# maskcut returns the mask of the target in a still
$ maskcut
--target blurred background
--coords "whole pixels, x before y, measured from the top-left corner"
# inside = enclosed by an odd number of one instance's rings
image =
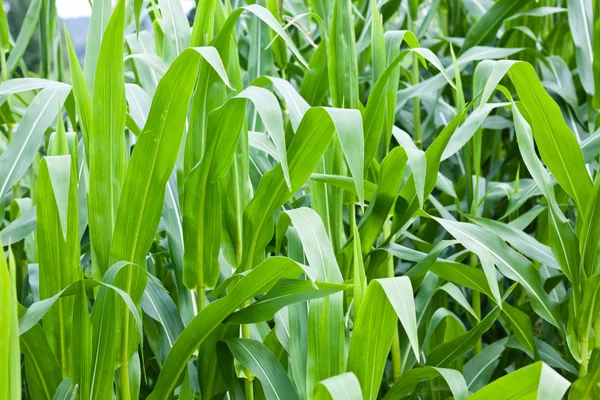
[[[57,14],[61,21],[60,25],[66,27],[71,37],[75,49],[82,63],[85,55],[85,47],[91,12],[91,2],[88,0],[55,0],[56,4]],[[20,31],[26,16],[32,0],[3,0],[3,6],[6,13],[12,38],[16,39]],[[34,71],[38,71],[40,62],[39,29],[36,28],[25,54],[24,60],[29,70]],[[188,14],[188,19],[192,19],[195,12],[195,0],[181,0],[185,10]]]

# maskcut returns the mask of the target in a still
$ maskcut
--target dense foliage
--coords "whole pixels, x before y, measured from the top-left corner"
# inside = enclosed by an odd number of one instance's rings
[[[4,10],[0,14],[0,202],[2,206],[0,272],[0,397],[8,399],[246,399],[517,399],[600,399],[600,0],[259,0],[254,4],[225,0],[199,0],[191,25],[178,0],[94,0],[83,68],[51,0],[31,0],[18,35],[12,37]],[[35,32],[39,32],[39,68],[29,69],[24,54]]]

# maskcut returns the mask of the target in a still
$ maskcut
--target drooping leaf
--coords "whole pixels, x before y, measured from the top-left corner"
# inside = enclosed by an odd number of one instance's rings
[[[554,399],[561,399],[570,385],[568,381],[542,362],[538,362],[529,366],[517,370],[503,377],[496,380],[478,391],[469,398],[472,399],[485,399],[491,396],[500,399],[510,399],[525,393],[530,393],[537,398]]]
[[[295,389],[284,370],[274,356],[262,343],[249,339],[238,338],[236,339],[230,339],[225,341],[235,358],[252,372],[261,382],[265,395],[268,400],[275,400],[284,398],[292,400],[299,399]]]

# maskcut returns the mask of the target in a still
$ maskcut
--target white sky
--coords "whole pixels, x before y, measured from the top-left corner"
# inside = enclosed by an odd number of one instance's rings
[[[64,19],[77,17],[90,16],[91,10],[88,0],[56,0],[56,4],[59,16]],[[192,8],[194,4],[194,0],[181,0],[183,4],[186,11]]]
[[[87,16],[91,15],[91,9],[88,0],[56,0],[56,5],[58,14],[62,18],[69,18]]]

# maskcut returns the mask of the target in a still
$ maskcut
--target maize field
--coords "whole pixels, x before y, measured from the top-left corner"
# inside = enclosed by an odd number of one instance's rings
[[[600,0],[195,0],[195,12],[188,13],[180,0],[88,0],[92,11],[83,55],[58,14],[56,0],[21,0],[28,5],[17,30],[6,8],[0,8],[0,347],[0,399],[97,400],[377,400],[600,399]],[[30,63],[25,52],[33,52],[40,62]]]

